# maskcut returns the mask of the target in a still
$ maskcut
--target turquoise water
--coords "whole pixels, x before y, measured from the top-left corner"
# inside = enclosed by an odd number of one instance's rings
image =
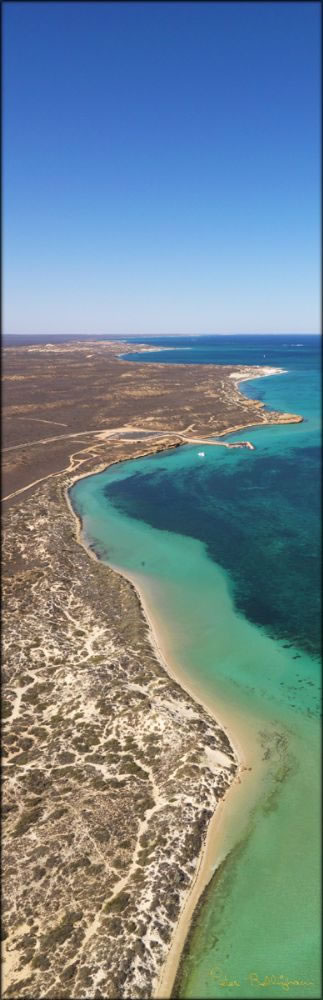
[[[111,467],[104,473],[80,481],[71,491],[72,504],[82,517],[86,538],[101,557],[140,580],[140,585],[163,630],[166,655],[224,709],[233,710],[254,741],[261,766],[256,798],[243,820],[230,835],[230,852],[207,887],[176,985],[176,997],[276,997],[283,996],[320,997],[319,753],[320,749],[319,578],[320,525],[319,464],[320,427],[319,356],[317,340],[303,348],[291,348],[288,374],[243,384],[243,392],[261,399],[272,408],[303,413],[304,424],[251,429],[247,433],[257,449],[253,452],[203,446],[205,458],[199,459],[197,447],[188,447]],[[287,368],[283,347],[273,363]],[[232,441],[246,438],[244,432],[231,436]],[[243,351],[243,345],[235,343],[234,350]]]

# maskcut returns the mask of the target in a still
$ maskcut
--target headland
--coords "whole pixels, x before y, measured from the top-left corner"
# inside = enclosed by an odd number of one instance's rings
[[[227,732],[210,707],[171,677],[133,584],[95,558],[89,558],[67,500],[69,486],[82,475],[92,475],[112,463],[195,442],[264,423],[299,422],[300,416],[265,411],[263,405],[240,394],[237,383],[272,372],[240,366],[137,365],[119,360],[120,343],[84,342],[78,344],[4,350],[4,463],[3,468],[5,547],[3,565],[5,624],[5,812],[4,835],[6,878],[3,910],[7,974],[3,984],[5,997],[130,997],[161,996],[158,985],[183,908],[194,907],[207,877],[208,831],[216,825],[217,809],[241,768],[233,734]]]

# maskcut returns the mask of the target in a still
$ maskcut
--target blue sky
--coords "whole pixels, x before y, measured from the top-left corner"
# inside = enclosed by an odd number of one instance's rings
[[[319,332],[320,320],[320,8],[318,3],[19,3],[4,3],[3,137],[4,251],[4,329],[5,333],[178,334],[249,332]]]

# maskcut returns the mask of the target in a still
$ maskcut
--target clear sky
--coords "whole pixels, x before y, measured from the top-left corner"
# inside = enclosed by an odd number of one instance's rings
[[[5,333],[178,334],[249,332],[319,332],[320,317],[320,4],[306,1],[297,3],[94,3],[4,3],[3,46],[4,329]]]

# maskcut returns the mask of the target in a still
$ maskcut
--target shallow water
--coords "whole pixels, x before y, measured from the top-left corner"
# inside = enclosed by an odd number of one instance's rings
[[[72,504],[82,517],[86,536],[100,556],[137,579],[160,628],[166,656],[218,704],[221,719],[233,712],[251,734],[261,766],[256,803],[229,832],[230,852],[206,890],[176,987],[177,997],[278,997],[284,995],[319,998],[319,923],[319,697],[320,693],[318,576],[319,528],[318,450],[319,444],[319,355],[307,347],[289,374],[242,384],[242,389],[272,407],[302,413],[306,419],[301,425],[249,429],[248,434],[257,451],[204,447],[205,459],[198,458],[198,448],[189,447],[114,466],[97,476],[81,480],[71,491]],[[280,354],[271,363],[287,367]],[[245,431],[231,436],[231,440],[244,439]]]

